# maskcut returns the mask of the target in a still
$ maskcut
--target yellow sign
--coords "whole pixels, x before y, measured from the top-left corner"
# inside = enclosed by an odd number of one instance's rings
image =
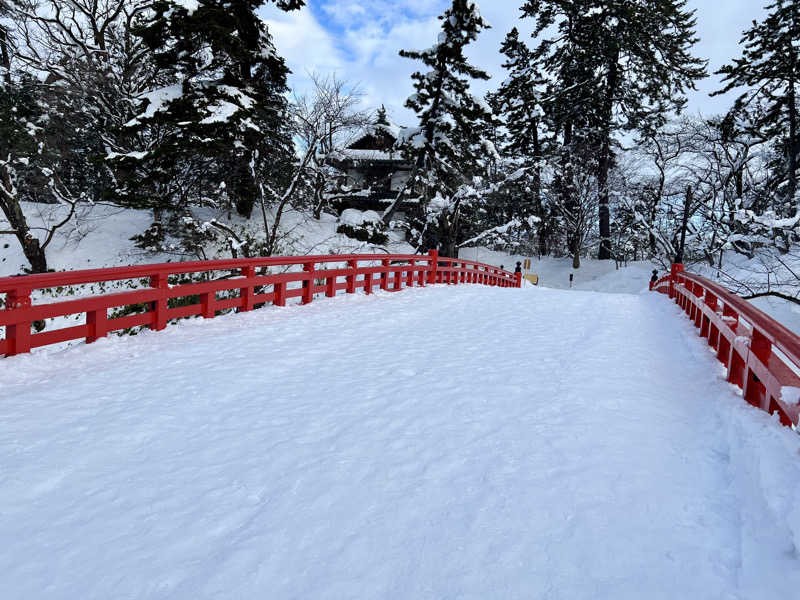
[[[529,282],[534,285],[538,285],[539,277],[537,274],[525,274],[525,279]]]
[[[525,270],[529,270],[531,267],[531,258],[530,260],[529,258],[524,260],[524,268]]]

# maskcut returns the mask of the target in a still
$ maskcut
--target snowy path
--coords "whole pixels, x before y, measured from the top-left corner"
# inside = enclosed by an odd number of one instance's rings
[[[98,598],[331,598],[766,599],[799,597],[800,586],[800,438],[745,404],[719,376],[721,369],[674,306],[656,295],[616,295],[536,289],[516,290],[441,286],[389,295],[340,297],[315,304],[184,323],[164,332],[82,346],[59,353],[17,357],[0,362],[0,598]]]

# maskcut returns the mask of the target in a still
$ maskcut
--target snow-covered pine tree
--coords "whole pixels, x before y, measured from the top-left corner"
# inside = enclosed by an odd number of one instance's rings
[[[156,162],[167,179],[198,156],[208,159],[203,167],[210,171],[202,174],[208,189],[218,189],[221,182],[240,214],[249,216],[259,196],[266,193],[263,181],[280,178],[284,166],[293,159],[292,141],[288,130],[286,64],[277,53],[266,25],[256,13],[264,0],[199,0],[191,2],[180,0],[157,0],[153,7],[153,15],[138,32],[155,54],[155,61],[161,68],[173,70],[177,83],[148,95],[141,115],[131,123],[136,128],[161,128],[165,133],[156,146],[140,159]],[[304,6],[304,0],[272,0],[282,10],[293,10]]]
[[[580,260],[590,236],[589,225],[595,222],[587,212],[596,202],[596,189],[591,180],[597,170],[597,103],[594,88],[586,83],[594,80],[596,66],[593,50],[579,41],[588,34],[580,28],[586,26],[585,22],[569,15],[563,26],[562,46],[555,55],[548,43],[540,43],[531,53],[546,82],[544,96],[541,102],[544,114],[543,121],[547,129],[552,132],[553,148],[548,157],[553,176],[548,191],[548,201],[552,209],[548,236],[557,239],[561,242],[555,251],[573,256],[573,268],[579,268]]]
[[[769,12],[763,21],[753,23],[752,27],[745,31],[741,40],[742,55],[720,69],[717,73],[723,75],[724,87],[711,95],[724,93],[741,88],[748,88],[736,101],[732,111],[736,113],[747,112],[752,119],[751,132],[771,142],[779,153],[780,159],[774,174],[773,188],[779,192],[783,204],[780,208],[785,216],[793,216],[800,212],[797,195],[798,154],[800,150],[800,133],[798,129],[797,86],[800,75],[800,3],[796,0],[775,0],[765,8]]]
[[[471,0],[453,0],[452,5],[439,18],[442,23],[437,43],[428,49],[419,51],[401,50],[400,56],[421,61],[428,70],[412,74],[415,92],[404,104],[418,114],[419,126],[408,131],[399,145],[414,167],[413,174],[406,189],[406,198],[416,198],[419,202],[419,210],[410,223],[412,241],[421,252],[434,247],[447,256],[456,255],[460,235],[461,211],[476,198],[476,184],[494,148],[480,135],[490,117],[491,111],[486,103],[469,92],[470,80],[488,80],[490,75],[469,63],[464,54],[465,47],[476,39],[481,31],[489,27],[482,17],[476,3]],[[387,221],[394,212],[390,208],[384,217]]]
[[[376,114],[375,123],[377,125],[390,128],[391,124],[388,118],[387,111],[383,104],[378,110]]]
[[[492,102],[502,119],[506,132],[501,151],[526,172],[515,187],[520,188],[521,200],[517,215],[524,219],[532,215],[540,219],[537,225],[537,242],[539,255],[548,255],[548,233],[551,228],[542,196],[542,172],[544,160],[544,114],[541,104],[541,91],[545,82],[539,72],[539,67],[529,47],[520,39],[517,28],[513,28],[507,35],[501,47],[501,53],[507,58],[502,65],[509,75],[492,96]]]
[[[651,130],[663,124],[671,112],[680,110],[685,104],[685,89],[694,89],[694,82],[706,75],[705,62],[691,55],[691,48],[696,41],[694,12],[686,8],[687,0],[529,0],[522,5],[523,14],[536,20],[534,35],[544,37],[538,51],[547,66],[557,70],[559,65],[577,54],[592,65],[590,80],[573,82],[592,91],[584,96],[595,105],[589,112],[597,116],[596,129],[598,161],[596,178],[600,195],[599,206],[600,259],[611,259],[611,251],[608,174],[612,164],[615,135],[620,130]]]

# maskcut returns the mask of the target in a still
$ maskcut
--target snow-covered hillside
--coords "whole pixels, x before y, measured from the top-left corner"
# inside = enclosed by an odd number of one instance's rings
[[[58,270],[68,270],[107,267],[134,264],[198,259],[187,255],[147,252],[136,247],[131,237],[142,233],[152,222],[151,211],[124,209],[108,205],[97,205],[81,211],[80,216],[58,231],[47,252],[49,267]],[[340,222],[334,215],[323,214],[320,220],[313,219],[306,213],[289,209],[282,215],[281,228],[284,234],[279,245],[282,254],[320,254],[374,251],[374,246],[335,232]],[[2,236],[0,240],[0,277],[20,273],[28,266],[17,239],[10,236]],[[60,206],[23,203],[26,215],[32,228],[48,226],[63,219],[66,208]],[[217,219],[228,225],[263,232],[263,223],[256,217],[246,221],[234,215],[228,220],[227,215],[208,209],[195,209],[193,213],[198,221]],[[390,242],[385,248],[394,253],[407,253],[413,251],[399,236],[390,232]],[[204,249],[207,258],[230,258],[230,252],[224,244],[209,244]],[[0,215],[0,231],[6,227],[6,222]],[[270,224],[273,216],[270,212],[268,217]]]
[[[748,404],[721,378],[721,368],[676,308],[657,295],[613,295],[562,290],[438,286],[390,294],[344,296],[308,305],[185,322],[164,332],[108,340],[55,353],[15,357],[0,362],[0,596],[5,600],[40,599],[183,598],[524,598],[615,599],[738,598],[756,600],[794,597],[800,586],[800,472],[798,436]]]

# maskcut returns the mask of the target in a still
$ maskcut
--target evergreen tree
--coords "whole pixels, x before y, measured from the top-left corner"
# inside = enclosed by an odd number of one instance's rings
[[[287,128],[286,78],[288,71],[282,58],[277,54],[266,26],[256,13],[263,0],[198,0],[195,6],[171,0],[156,0],[153,16],[138,32],[154,54],[156,64],[175,73],[178,84],[149,97],[144,113],[132,123],[137,127],[159,128],[165,132],[157,147],[148,152],[144,159],[157,162],[166,182],[195,157],[205,158],[205,176],[212,188],[217,189],[221,183],[241,215],[249,216],[256,200],[264,191],[263,180],[280,176],[280,168],[293,157],[291,138]],[[304,4],[303,0],[275,0],[276,5],[284,10],[298,9]]]
[[[690,50],[696,40],[694,12],[686,9],[686,0],[528,0],[522,7],[524,15],[536,19],[534,35],[538,37],[555,28],[555,35],[541,41],[538,52],[547,67],[557,71],[564,63],[577,57],[590,68],[581,69],[589,76],[572,84],[590,91],[583,96],[592,107],[586,112],[596,117],[597,156],[597,181],[599,193],[599,226],[600,240],[599,259],[611,259],[609,196],[609,172],[612,165],[615,133],[621,130],[647,131],[662,125],[671,111],[680,111],[686,101],[684,93],[687,88],[693,89],[695,81],[705,76],[705,62],[690,55]]]
[[[524,42],[520,40],[518,30],[514,28],[507,35],[501,47],[501,53],[507,57],[502,66],[508,71],[508,76],[496,93],[492,95],[491,102],[497,112],[502,115],[506,133],[501,150],[506,155],[518,159],[518,164],[526,170],[524,177],[520,177],[516,186],[519,195],[523,200],[516,215],[524,219],[532,215],[538,217],[537,234],[538,251],[540,255],[547,255],[550,224],[542,197],[542,172],[544,160],[543,118],[544,114],[539,93],[545,83],[538,70],[538,66],[532,52]]]
[[[733,113],[747,113],[751,118],[749,132],[772,142],[774,147],[779,153],[775,185],[783,199],[785,214],[792,216],[798,214],[797,183],[798,155],[800,148],[797,107],[797,87],[800,65],[800,3],[796,0],[775,0],[765,8],[769,15],[761,22],[754,22],[751,28],[744,32],[740,43],[743,47],[741,57],[722,67],[717,73],[723,75],[724,88],[711,95],[724,93],[737,88],[750,88],[737,99],[733,108]]]
[[[378,109],[376,117],[375,124],[386,127],[390,127],[391,125],[390,121],[389,121],[386,109],[384,105],[383,105]]]
[[[482,129],[490,118],[490,110],[486,103],[469,93],[470,79],[487,80],[489,75],[469,63],[464,55],[464,48],[476,39],[481,31],[489,27],[480,14],[477,4],[471,0],[453,0],[452,6],[439,17],[442,24],[437,43],[427,50],[417,51],[401,50],[400,56],[421,61],[429,70],[412,74],[415,92],[404,104],[419,115],[419,127],[409,131],[401,143],[404,152],[414,167],[407,191],[419,199],[419,210],[411,227],[415,242],[421,251],[436,247],[449,256],[456,255],[461,227],[462,209],[470,205],[476,198],[475,178],[479,178],[493,149],[482,137]]]

